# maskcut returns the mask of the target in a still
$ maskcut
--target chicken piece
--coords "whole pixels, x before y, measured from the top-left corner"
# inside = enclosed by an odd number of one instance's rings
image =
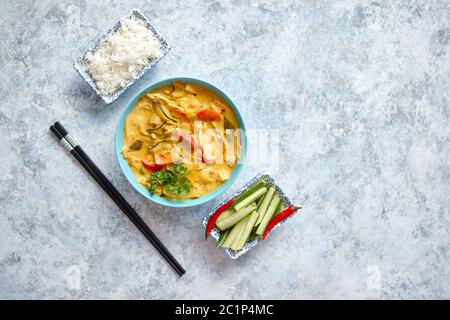
[[[220,181],[225,181],[229,179],[230,175],[230,174],[229,170],[227,170],[223,168],[218,170],[217,169],[217,173],[216,171],[218,177]]]
[[[165,165],[173,163],[176,163],[179,159],[179,157],[177,153],[170,150],[162,150],[164,151],[154,152],[154,155],[155,163],[159,165]]]

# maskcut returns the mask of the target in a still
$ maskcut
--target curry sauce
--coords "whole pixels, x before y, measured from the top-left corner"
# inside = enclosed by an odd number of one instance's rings
[[[156,172],[170,168],[176,164],[181,164],[188,169],[185,175],[188,179],[190,188],[188,194],[182,195],[175,194],[161,185],[154,193],[158,195],[174,199],[188,199],[197,198],[212,191],[228,180],[238,161],[241,147],[237,120],[233,111],[223,99],[213,91],[196,84],[180,82],[174,82],[168,85],[157,88],[143,95],[127,117],[125,124],[122,154],[136,176],[136,181],[149,189],[149,178]]]

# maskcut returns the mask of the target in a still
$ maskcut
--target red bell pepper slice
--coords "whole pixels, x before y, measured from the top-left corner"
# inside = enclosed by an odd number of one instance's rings
[[[147,169],[151,170],[152,171],[158,171],[162,169],[163,169],[163,165],[151,163],[148,163],[142,160],[141,161],[142,165]]]
[[[179,141],[180,142],[186,141],[187,142],[190,144],[192,150],[196,150],[198,146],[193,137],[192,137],[187,133],[182,131],[177,133]]]
[[[173,108],[171,111],[171,114],[176,117],[179,118],[187,119],[187,117],[186,113],[181,110],[177,108]]]
[[[210,108],[209,108],[199,111],[197,114],[198,119],[205,121],[214,121],[219,120],[221,119],[221,115],[217,112],[214,110]]]

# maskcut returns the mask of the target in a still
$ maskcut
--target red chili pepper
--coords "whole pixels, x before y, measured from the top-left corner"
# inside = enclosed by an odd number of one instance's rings
[[[275,226],[280,222],[286,219],[302,207],[299,207],[291,206],[274,216],[267,227],[262,237],[263,241],[266,237]]]
[[[233,198],[226,203],[220,207],[213,213],[208,222],[206,227],[205,236],[205,241],[214,227],[215,224],[220,215],[226,210],[234,203],[235,199]]]
[[[154,171],[158,171],[162,169],[163,169],[163,165],[156,164],[150,163],[144,162],[146,161],[141,160],[142,165],[147,169]]]

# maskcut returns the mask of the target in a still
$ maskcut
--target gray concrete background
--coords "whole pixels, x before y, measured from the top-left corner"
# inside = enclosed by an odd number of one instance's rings
[[[449,1],[84,1],[1,1],[0,66],[0,159],[0,298],[251,298],[450,298],[450,169],[449,165],[450,9]],[[280,130],[279,167],[255,162],[248,166],[228,194],[264,168],[275,175],[289,195],[305,210],[261,245],[235,262],[229,259],[209,241],[202,240],[201,217],[226,195],[202,206],[184,210],[164,208],[149,202],[132,189],[121,172],[114,154],[114,127],[127,101],[144,85],[172,76],[195,76],[218,85],[236,101],[249,128]],[[142,11],[173,46],[170,55],[113,104],[105,106],[75,72],[71,64],[94,39],[134,6]],[[50,134],[48,126],[57,119],[63,123],[187,269],[186,276],[178,278],[137,230]],[[255,140],[251,139],[250,159],[255,157]]]

